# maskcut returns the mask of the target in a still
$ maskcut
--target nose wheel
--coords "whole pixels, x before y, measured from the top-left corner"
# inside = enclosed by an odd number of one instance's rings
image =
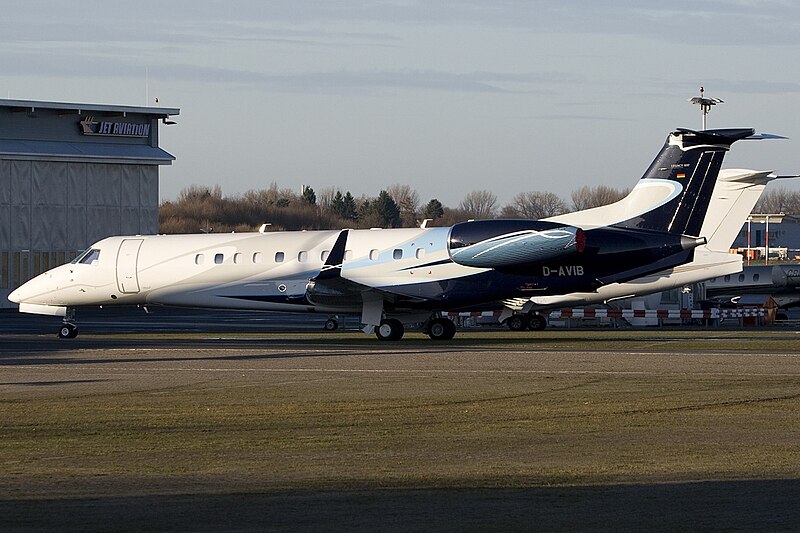
[[[69,339],[77,337],[78,333],[78,329],[76,325],[69,323],[64,323],[60,328],[58,332],[58,338],[63,339]]]

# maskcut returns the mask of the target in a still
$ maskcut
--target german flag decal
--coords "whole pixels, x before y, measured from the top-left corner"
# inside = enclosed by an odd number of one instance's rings
[[[678,173],[676,176],[677,179],[684,179],[686,176],[686,174],[684,173]]]

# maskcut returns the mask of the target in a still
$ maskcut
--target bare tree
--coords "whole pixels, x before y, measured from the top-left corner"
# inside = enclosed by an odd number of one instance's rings
[[[800,214],[800,192],[794,191],[790,191],[783,187],[765,191],[757,203],[753,211],[755,213],[775,213]]]
[[[469,218],[474,219],[483,219],[492,218],[495,213],[497,198],[495,194],[487,190],[477,190],[468,193],[459,205],[459,209]]]
[[[540,191],[531,191],[515,195],[510,204],[505,207],[502,212],[503,216],[533,219],[539,219],[564,213],[567,209],[565,202],[556,194],[548,191],[544,192]]]
[[[411,227],[415,225],[418,213],[420,200],[418,192],[406,184],[395,184],[388,187],[387,192],[396,203],[400,211],[401,221],[402,225],[406,227]]]
[[[317,205],[324,209],[330,209],[332,204],[333,199],[337,192],[334,187],[323,187],[317,195]]]
[[[598,185],[594,187],[584,186],[576,190],[571,193],[572,206],[575,211],[580,210],[603,206],[617,201],[625,197],[630,191],[626,189],[619,190],[605,185]]]

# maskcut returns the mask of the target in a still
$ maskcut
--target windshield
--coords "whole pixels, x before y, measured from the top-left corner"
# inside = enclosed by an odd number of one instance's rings
[[[100,249],[88,249],[74,259],[71,263],[76,264],[90,264],[98,259],[100,254]]]

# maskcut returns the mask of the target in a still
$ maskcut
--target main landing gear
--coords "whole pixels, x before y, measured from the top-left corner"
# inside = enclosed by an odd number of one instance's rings
[[[511,331],[522,331],[527,329],[532,330],[544,330],[547,325],[547,321],[545,317],[536,313],[530,313],[526,314],[517,314],[513,315],[506,320],[505,323]]]
[[[456,332],[456,326],[450,319],[439,316],[433,316],[423,325],[423,332],[429,336],[432,340],[451,340],[454,336]],[[395,341],[399,340],[403,337],[405,330],[404,324],[397,319],[390,318],[382,320],[379,326],[375,328],[375,333],[378,339],[384,341]]]
[[[432,340],[451,340],[454,336],[456,332],[456,326],[450,319],[442,317],[438,317],[431,320],[425,329],[425,331]]]

